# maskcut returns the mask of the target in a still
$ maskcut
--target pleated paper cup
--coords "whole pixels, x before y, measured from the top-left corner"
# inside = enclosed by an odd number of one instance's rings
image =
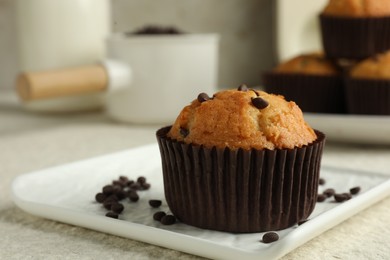
[[[348,113],[353,114],[380,115],[390,115],[390,80],[361,79],[348,78],[346,81],[346,93],[347,101]]]
[[[365,18],[347,17],[340,17],[321,14],[320,17],[320,23],[323,47],[327,57],[336,59],[341,58],[360,60],[385,51],[390,49],[390,17],[369,17]]]
[[[255,150],[207,148],[197,145],[187,144],[170,139],[166,136],[171,126],[160,129],[156,133],[161,154],[165,196],[169,207],[172,212],[181,222],[200,228],[237,233],[259,232],[284,229],[308,218],[316,204],[320,166],[325,136],[322,132],[316,131],[318,138],[311,144],[301,148],[272,150]]]
[[[301,108],[303,112],[324,113],[345,113],[346,111],[345,96],[342,76],[311,75],[291,73],[282,73],[268,72],[263,75],[263,82],[266,92],[276,94],[283,95],[286,100],[293,100]]]

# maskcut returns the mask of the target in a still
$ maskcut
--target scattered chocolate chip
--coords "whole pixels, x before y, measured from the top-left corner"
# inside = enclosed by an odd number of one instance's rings
[[[350,189],[350,193],[353,195],[354,195],[360,192],[361,188],[358,186],[356,187],[354,187]]]
[[[146,182],[146,178],[142,176],[141,176],[137,178],[137,182],[141,184],[145,183]]]
[[[176,218],[172,215],[166,215],[162,217],[161,220],[160,220],[163,225],[171,225],[175,223],[176,222]]]
[[[255,97],[257,98],[252,98],[252,103],[255,107],[259,109],[263,109],[267,107],[268,107],[269,103],[265,100],[260,97]]]
[[[115,194],[118,198],[118,200],[121,200],[127,197],[127,195],[126,191],[122,190],[121,190],[116,193]]]
[[[157,221],[161,221],[161,220],[165,215],[166,217],[166,213],[162,211],[159,211],[155,213],[154,212],[153,219]]]
[[[319,185],[324,185],[326,183],[325,179],[321,178],[319,180]]]
[[[123,187],[126,185],[124,182],[118,180],[114,180],[112,183],[112,184],[114,187],[115,189],[115,186],[118,186],[122,188]]]
[[[189,132],[189,130],[181,127],[180,129],[180,133],[184,138],[188,136]]]
[[[113,194],[111,195],[110,195],[107,197],[106,198],[104,201],[105,202],[111,201],[115,201],[116,202],[120,200],[118,199],[117,195]]]
[[[301,225],[307,222],[309,220],[307,219],[303,220],[302,220],[297,223],[299,225]]]
[[[149,205],[154,208],[160,207],[162,203],[162,201],[160,200],[149,200]]]
[[[240,91],[247,92],[249,90],[247,86],[245,84],[241,84],[238,88],[237,90]]]
[[[327,189],[324,191],[323,192],[324,195],[328,197],[330,197],[334,195],[335,194],[335,190],[331,188],[330,188],[328,189]]]
[[[255,93],[257,97],[259,97],[259,93],[255,90],[254,89],[250,89],[251,91]]]
[[[116,219],[118,219],[119,215],[113,212],[108,212],[108,214],[107,212],[105,216]]]
[[[336,202],[343,202],[348,199],[347,198],[345,195],[345,194],[334,194],[334,198]]]
[[[128,196],[130,200],[130,201],[135,202],[139,200],[139,198],[138,193],[134,190],[130,190]]]
[[[130,180],[126,182],[126,185],[130,187],[134,182],[133,180]]]
[[[128,177],[126,176],[120,176],[119,179],[119,181],[126,183],[129,181]]]
[[[279,235],[275,232],[268,232],[264,234],[262,238],[262,242],[265,243],[271,243],[277,241],[279,239]]]
[[[317,202],[322,202],[326,200],[327,196],[323,194],[318,194],[317,198]]]
[[[150,189],[151,185],[152,184],[147,183],[143,183],[141,186],[142,190],[146,190]]]
[[[349,193],[342,193],[342,195],[344,195],[347,201],[348,200],[352,198],[352,195]]]
[[[130,189],[133,190],[140,190],[141,186],[138,182],[134,182],[134,183],[130,185]]]
[[[114,193],[114,187],[111,185],[108,185],[104,186],[102,190],[105,195],[110,195]]]
[[[97,193],[95,196],[95,200],[100,203],[103,203],[104,201],[107,197],[105,194],[101,193]]]
[[[111,200],[107,200],[103,202],[103,207],[107,209],[107,210],[111,210],[112,203],[113,204],[118,203],[117,201]]]
[[[197,100],[201,103],[202,103],[211,99],[206,93],[200,93],[197,98]]]
[[[119,203],[112,203],[111,206],[111,211],[113,211],[113,212],[118,214],[122,212],[124,209],[124,208],[123,204]]]

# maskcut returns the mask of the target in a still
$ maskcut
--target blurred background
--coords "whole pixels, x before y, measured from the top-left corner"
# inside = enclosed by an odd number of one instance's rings
[[[218,87],[234,87],[244,82],[250,85],[256,85],[260,83],[261,73],[275,65],[274,22],[274,0],[210,0],[206,1],[192,0],[166,0],[162,1],[146,0],[111,0],[111,32],[132,31],[147,24],[171,25],[179,28],[186,32],[195,33],[220,33],[218,81]],[[0,90],[13,88],[15,76],[18,71],[17,35],[15,21],[14,0],[0,0]]]

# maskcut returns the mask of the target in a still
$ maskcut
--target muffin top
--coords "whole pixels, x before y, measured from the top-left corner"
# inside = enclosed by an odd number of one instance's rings
[[[372,79],[383,79],[390,80],[390,51],[382,54],[380,54],[362,61],[353,67],[350,72],[350,76],[353,78]]]
[[[281,96],[274,95],[261,91],[249,89],[243,84],[236,90],[225,90],[218,92],[211,98],[203,93],[189,105],[184,108],[179,115],[168,133],[168,137],[176,140],[199,145],[203,145],[208,148],[215,146],[219,148],[242,149],[248,150],[252,148],[259,149],[279,149],[301,147],[315,141],[317,137],[314,131],[304,120],[302,112],[298,106],[293,102],[288,102]]]
[[[317,75],[334,75],[338,74],[338,68],[329,60],[325,58],[323,54],[319,53],[313,53],[309,54],[303,54],[293,58],[277,66],[273,72],[280,73],[304,74]]]
[[[381,17],[390,15],[390,1],[386,0],[329,0],[329,2],[325,8],[323,14],[332,16],[353,17]]]

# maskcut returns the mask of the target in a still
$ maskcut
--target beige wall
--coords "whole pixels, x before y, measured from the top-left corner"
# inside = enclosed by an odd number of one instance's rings
[[[147,0],[112,0],[112,25],[113,31],[130,31],[148,24],[173,25],[186,31],[196,33],[212,32],[221,34],[220,51],[219,84],[222,87],[234,87],[242,83],[253,85],[259,84],[261,72],[274,64],[273,21],[273,0]],[[15,43],[15,35],[13,29],[13,14],[11,0],[0,0],[0,88],[11,88],[17,69]]]

